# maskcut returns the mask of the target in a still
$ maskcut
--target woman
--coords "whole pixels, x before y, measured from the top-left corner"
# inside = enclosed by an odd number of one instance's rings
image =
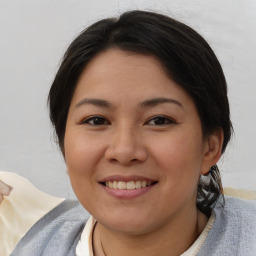
[[[232,129],[230,118],[225,77],[218,61],[212,50],[202,37],[189,27],[168,17],[155,13],[139,11],[123,13],[119,18],[105,19],[94,24],[80,34],[72,43],[66,53],[52,85],[49,95],[50,116],[66,163],[72,186],[80,203],[92,216],[88,219],[79,203],[66,200],[37,222],[22,239],[11,255],[102,255],[256,255],[255,219],[256,205],[255,201],[245,201],[228,197],[224,198],[217,163],[230,140]]]

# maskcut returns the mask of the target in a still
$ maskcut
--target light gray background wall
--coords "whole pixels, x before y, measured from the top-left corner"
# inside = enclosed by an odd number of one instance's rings
[[[78,32],[93,22],[101,18],[118,14],[124,10],[135,9],[157,10],[181,20],[194,28],[206,38],[215,51],[223,67],[228,83],[232,117],[235,131],[235,136],[220,164],[224,186],[229,186],[256,190],[256,138],[255,134],[256,128],[256,77],[255,72],[256,50],[256,0],[163,0],[159,1],[149,0],[140,1],[132,0],[96,0],[92,1],[60,0],[12,0],[8,1],[0,0],[0,170],[16,172],[27,177],[38,187],[44,191],[59,196],[73,196],[66,172],[65,165],[54,141],[48,117],[46,102],[47,94],[51,83],[65,49]]]

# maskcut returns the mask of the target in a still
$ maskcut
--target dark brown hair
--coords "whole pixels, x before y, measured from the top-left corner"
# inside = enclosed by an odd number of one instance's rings
[[[49,99],[50,118],[55,129],[59,145],[64,154],[64,139],[67,116],[71,100],[79,77],[86,66],[91,59],[104,50],[111,48],[117,48],[122,50],[154,56],[161,62],[168,76],[178,84],[191,96],[195,103],[201,120],[203,133],[205,136],[212,133],[218,129],[222,129],[224,133],[224,140],[222,149],[222,153],[224,152],[231,136],[232,131],[226,81],[221,66],[214,53],[206,41],[196,32],[191,28],[184,24],[167,16],[152,12],[140,11],[137,10],[124,13],[118,18],[110,18],[101,20],[95,23],[83,31],[70,45],[65,54],[62,62],[50,89],[49,95]],[[197,206],[203,212],[208,214],[216,201],[222,193],[222,188],[218,168],[213,168],[209,173],[210,177],[210,181],[205,183],[201,178],[199,182]]]

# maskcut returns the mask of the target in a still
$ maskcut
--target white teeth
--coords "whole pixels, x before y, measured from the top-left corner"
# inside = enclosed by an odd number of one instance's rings
[[[136,189],[142,188],[141,187],[141,181],[136,181],[135,184]]]
[[[108,183],[107,181],[107,186],[111,188],[113,188],[113,183],[114,182],[110,181]]]
[[[127,190],[137,189],[144,188],[151,185],[153,183],[145,181],[140,181],[136,180],[138,181],[130,181],[126,182],[122,181],[109,181],[105,183],[106,186],[114,189]]]
[[[126,189],[127,188],[126,183],[127,182],[119,181],[118,184],[118,189]]]
[[[118,188],[118,182],[117,181],[113,181],[113,188],[116,189]]]
[[[129,189],[135,189],[135,185],[134,181],[129,181],[128,183],[127,181],[126,188]]]

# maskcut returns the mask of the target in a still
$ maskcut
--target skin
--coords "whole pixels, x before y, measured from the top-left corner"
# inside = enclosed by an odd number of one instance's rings
[[[186,92],[166,75],[159,61],[153,57],[123,51],[116,49],[109,49],[98,55],[89,63],[81,75],[72,99],[68,115],[64,145],[66,163],[72,186],[80,202],[98,221],[94,234],[94,250],[96,255],[100,255],[102,246],[106,255],[179,255],[192,245],[207,223],[207,218],[196,209],[196,193],[199,176],[208,172],[211,166],[217,162],[220,156],[223,137],[222,130],[203,137],[200,119],[193,101]],[[118,175],[122,177],[138,175],[158,182],[145,193],[133,198],[118,198],[107,193],[103,186],[99,183],[111,175]],[[158,98],[170,100],[168,102],[161,100],[149,101]],[[104,100],[99,102],[91,99]],[[94,119],[99,116],[103,119]]]
[[[3,200],[5,195],[6,196],[9,196],[12,189],[11,187],[0,180],[0,204]]]

